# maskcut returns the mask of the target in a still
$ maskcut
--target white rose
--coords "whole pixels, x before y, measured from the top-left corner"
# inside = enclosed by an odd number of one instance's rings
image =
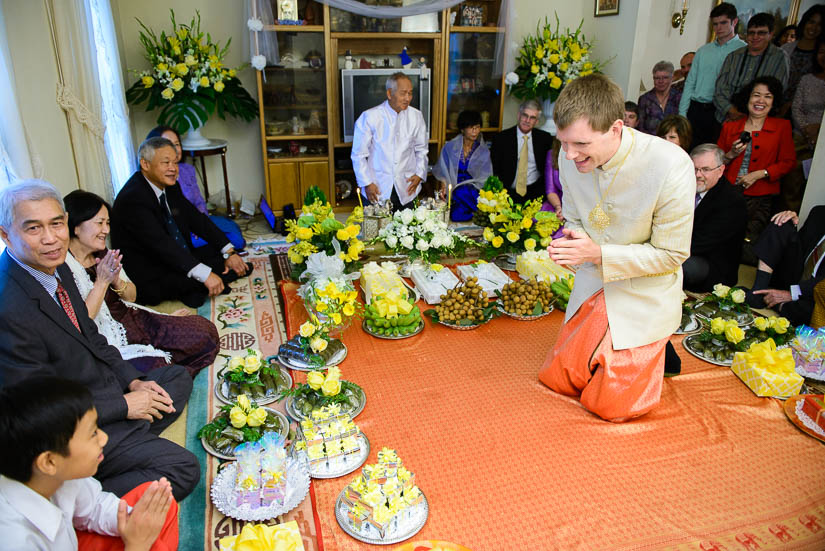
[[[400,218],[402,222],[406,225],[406,224],[410,224],[413,220],[415,215],[413,211],[409,209],[404,209],[406,210],[401,211]]]
[[[251,18],[247,21],[247,25],[250,31],[258,32],[263,30],[263,23],[261,19],[257,18]]]
[[[392,249],[396,247],[398,243],[398,240],[396,236],[391,235],[387,237],[386,236],[385,242],[386,246]]]
[[[400,242],[402,246],[408,249],[413,249],[414,245],[414,238],[408,235],[401,238]]]
[[[266,66],[266,57],[263,55],[256,55],[251,57],[251,65],[257,70],[263,70]]]
[[[414,213],[415,219],[420,222],[424,222],[428,218],[429,212],[425,207],[419,206]]]
[[[438,225],[435,221],[431,219],[427,219],[422,225],[423,231],[428,232],[433,232],[437,229]]]
[[[430,247],[430,245],[427,241],[423,239],[419,239],[417,243],[416,244],[416,249],[417,249],[423,252],[423,251],[427,251]]]
[[[506,84],[511,86],[517,84],[519,81],[519,77],[517,73],[513,72],[509,72],[506,76],[505,78],[505,82]]]

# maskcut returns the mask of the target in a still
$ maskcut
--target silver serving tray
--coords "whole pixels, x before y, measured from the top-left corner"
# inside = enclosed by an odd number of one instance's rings
[[[521,321],[533,321],[544,317],[550,314],[554,309],[553,305],[551,303],[549,311],[536,315],[521,315],[509,312],[500,305],[496,307],[498,311],[514,319]]]
[[[380,537],[378,530],[369,523],[365,523],[361,531],[357,531],[350,523],[347,514],[349,507],[343,500],[345,490],[341,491],[335,505],[335,514],[337,522],[346,533],[357,540],[370,544],[387,545],[397,543],[411,538],[423,528],[427,520],[429,512],[429,506],[426,496],[421,492],[423,499],[421,503],[412,508],[410,519],[398,523],[395,529],[388,528],[384,538]]]
[[[227,390],[228,386],[227,382],[219,378],[219,384],[214,385],[214,392],[219,401],[226,404],[233,404],[235,399],[228,397]],[[266,405],[278,401],[280,398],[280,392],[276,392],[275,395],[255,400],[258,405]],[[284,390],[292,389],[293,380],[287,369],[282,366],[279,366],[282,375],[286,380],[288,384]]]
[[[423,319],[421,319],[418,328],[411,333],[406,335],[398,336],[393,336],[381,335],[374,332],[369,329],[365,319],[362,323],[362,329],[368,334],[374,337],[383,339],[394,340],[398,340],[408,338],[417,335],[423,331],[425,325]]]
[[[727,362],[721,362],[714,359],[708,358],[693,350],[690,345],[698,338],[698,335],[688,335],[682,342],[683,346],[687,352],[696,357],[702,360],[715,365],[720,366],[726,367],[730,367],[732,363],[732,360]]]
[[[489,322],[492,318],[492,317],[480,323],[471,325],[460,325],[444,322],[440,320],[436,323],[449,328],[455,330],[461,330],[463,331],[476,329]]]
[[[286,416],[282,413],[273,409],[264,407],[267,412],[273,414],[280,419],[282,428],[279,434],[285,439],[287,438],[289,431],[290,423]],[[227,460],[235,460],[235,456],[221,453],[209,444],[205,437],[201,437],[201,441],[202,445],[207,452],[208,453],[216,457]]]
[[[294,458],[287,457],[286,476],[287,483],[285,500],[283,506],[272,505],[253,509],[248,505],[236,506],[235,479],[237,468],[237,462],[226,463],[214,479],[210,494],[213,503],[220,512],[227,516],[240,520],[251,522],[259,522],[271,519],[289,512],[300,504],[306,496],[309,489],[310,479],[306,464]]]
[[[283,365],[291,369],[298,371],[308,371],[321,370],[333,366],[339,365],[348,356],[348,350],[345,344],[343,342],[342,344],[344,348],[331,358],[324,366],[316,367],[293,359],[281,354],[278,355],[278,361]]]
[[[345,462],[343,466],[336,470],[331,468],[325,464],[319,462],[314,464],[308,460],[310,477],[320,479],[328,479],[337,478],[353,472],[362,466],[366,461],[370,452],[370,442],[366,435],[361,432],[356,437],[360,443],[360,450],[355,454],[345,458]]]
[[[673,333],[676,335],[689,335],[694,333],[698,331],[702,328],[702,324],[697,318],[695,314],[689,314],[690,320],[688,324],[685,328],[680,327]]]
[[[711,320],[713,318],[698,311],[699,308],[704,305],[710,303],[707,301],[699,301],[692,306],[693,314],[700,319],[709,323]],[[754,317],[752,312],[748,312],[744,319],[741,321],[737,320],[738,325],[743,328],[751,325],[754,321]]]
[[[288,415],[293,419],[300,422],[302,420],[307,418],[304,414],[297,410],[294,405],[295,398],[292,396],[288,396],[285,402],[285,408]],[[361,393],[360,405],[351,411],[344,411],[342,407],[342,413],[346,413],[353,419],[364,410],[366,402],[366,395],[363,389],[359,386]]]

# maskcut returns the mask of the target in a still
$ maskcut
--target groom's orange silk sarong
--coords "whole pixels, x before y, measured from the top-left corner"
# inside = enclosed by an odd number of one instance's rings
[[[569,396],[580,396],[581,404],[588,410],[609,421],[620,422],[645,414],[659,403],[663,378],[666,337],[644,346],[622,350],[614,350],[607,316],[603,288],[585,301],[571,319],[563,326],[556,344],[550,352],[539,374],[539,380],[554,391]]]

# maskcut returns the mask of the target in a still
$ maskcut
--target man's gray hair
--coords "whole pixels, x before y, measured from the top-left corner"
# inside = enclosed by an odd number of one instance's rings
[[[658,72],[666,72],[672,76],[674,72],[674,64],[668,61],[663,60],[658,62],[653,66],[652,73],[654,74]]]
[[[721,165],[724,164],[725,158],[725,153],[718,145],[711,143],[705,143],[697,146],[689,153],[692,159],[697,157],[706,153],[714,153],[717,165]]]
[[[60,206],[61,211],[65,213],[65,209],[62,197],[56,189],[50,183],[37,179],[28,179],[10,185],[0,189],[0,225],[7,230],[11,228],[14,221],[14,212],[16,204],[26,201],[39,201],[47,199],[53,199],[57,201]]]
[[[410,77],[401,71],[399,71],[394,73],[387,78],[386,85],[386,90],[390,91],[394,94],[397,90],[399,80],[404,79],[409,81],[412,83]]]
[[[519,113],[523,112],[526,109],[537,110],[540,114],[542,110],[542,105],[535,99],[528,99],[524,101],[519,105]]]
[[[139,148],[138,155],[139,159],[149,162],[153,160],[156,151],[164,147],[170,147],[175,149],[174,144],[169,140],[160,136],[154,136],[156,137],[149,138],[142,143]]]

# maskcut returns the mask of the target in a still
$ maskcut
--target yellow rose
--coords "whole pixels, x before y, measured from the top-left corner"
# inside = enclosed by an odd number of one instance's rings
[[[251,355],[245,358],[244,365],[244,372],[248,374],[252,374],[258,371],[261,365],[260,357],[256,355]]]
[[[555,53],[553,54],[551,54],[548,58],[551,64],[557,64],[559,61],[559,55]]]
[[[533,222],[531,218],[527,217],[526,217],[522,220],[521,227],[524,229],[528,229],[532,227]]]
[[[256,408],[249,413],[246,420],[248,426],[252,427],[256,427],[262,425],[266,420],[267,416],[267,412],[262,408]]]
[[[789,320],[783,317],[771,317],[769,321],[771,328],[778,334],[785,334],[789,328],[790,324]]]
[[[335,396],[340,392],[341,388],[341,384],[340,380],[336,380],[326,379],[320,388],[324,396]]]
[[[163,63],[160,63],[156,66],[156,70],[159,72],[164,72],[168,71],[168,67],[167,64]]]
[[[550,82],[550,86],[555,89],[561,88],[560,87],[562,83],[561,79],[557,77],[553,77]]]
[[[319,371],[310,371],[307,376],[307,384],[314,390],[319,390],[324,382],[325,378],[323,374]]]
[[[174,96],[174,92],[171,88],[167,87],[162,91],[161,95],[164,99],[169,100],[171,100]]]
[[[766,331],[769,325],[768,319],[763,317],[755,317],[754,320],[754,324],[759,331]]]
[[[221,81],[219,81],[214,84],[214,87],[215,91],[219,93],[223,91],[225,87],[224,83]]]
[[[182,79],[178,78],[175,78],[170,85],[170,86],[175,92],[179,91],[184,87],[184,83]]]
[[[524,244],[526,249],[531,251],[534,250],[537,244],[534,238],[529,238],[525,240]]]
[[[350,238],[354,238],[358,236],[361,230],[361,229],[360,225],[354,224],[349,224],[351,225],[347,226],[346,230]]]
[[[314,352],[319,353],[324,351],[327,347],[328,343],[324,338],[316,337],[310,342],[310,346]]]
[[[342,318],[341,314],[337,312],[331,312],[330,316],[334,324],[338,325],[341,324]]]
[[[202,76],[199,81],[199,85],[202,87],[209,87],[209,81],[208,77],[204,76]]]
[[[725,320],[721,318],[713,318],[711,321],[711,332],[716,335],[720,335],[725,331],[726,325]]]
[[[241,369],[244,365],[244,358],[241,356],[236,356],[231,358],[229,365],[230,369],[235,370]]]
[[[734,303],[740,304],[745,301],[745,291],[741,289],[735,289],[729,294]]]
[[[511,242],[514,243],[518,241],[520,237],[518,233],[512,231],[508,231],[506,235],[507,239]]]
[[[741,328],[736,325],[730,325],[725,328],[725,335],[727,340],[732,343],[736,344],[743,340],[745,336],[744,332]]]
[[[355,311],[355,309],[353,305],[348,303],[343,306],[342,311],[344,315],[349,317],[354,315]]]
[[[492,240],[491,242],[494,248],[499,248],[502,246],[503,242],[503,238],[500,236],[495,236]]]
[[[483,231],[483,237],[486,241],[491,242],[493,239],[495,235],[492,229],[493,228],[486,227]]]
[[[141,80],[145,88],[149,88],[153,86],[154,82],[155,82],[153,77],[147,75],[142,77]]]
[[[296,237],[300,240],[306,241],[311,239],[313,235],[312,229],[305,227],[300,227],[295,230]]]
[[[568,70],[569,66],[570,65],[566,62],[562,62],[564,63],[559,64],[559,69],[561,72],[565,72]]]
[[[184,76],[188,74],[189,70],[188,66],[184,63],[179,63],[175,66],[175,70],[180,76]]]
[[[307,338],[313,335],[315,331],[315,326],[311,322],[307,321],[300,326],[299,332],[301,336]]]
[[[365,245],[360,241],[355,241],[351,243],[348,249],[348,255],[353,258],[357,258],[364,249]]]
[[[340,241],[344,241],[348,239],[349,236],[346,230],[346,229],[343,228],[336,231],[336,238]]]
[[[720,283],[714,285],[713,294],[720,298],[725,298],[730,291],[730,287]]]
[[[184,59],[185,64],[189,66],[196,65],[197,61],[193,55],[186,55]]]
[[[535,64],[534,63],[531,67],[531,71],[533,74],[537,74],[539,71],[539,66]]]
[[[230,423],[236,428],[241,428],[246,425],[247,420],[247,416],[241,408],[237,406],[233,406],[229,413]]]
[[[240,407],[244,412],[248,412],[251,408],[251,403],[249,398],[246,394],[238,395],[237,402]]]
[[[584,70],[588,70],[592,68],[593,66],[591,62],[585,62],[582,67]],[[582,53],[585,54],[586,54],[586,50],[583,50]]]
[[[326,380],[336,380],[336,381],[340,379],[341,371],[338,366],[333,366],[328,369],[326,375]]]
[[[232,69],[228,71],[228,74],[229,76],[234,78],[236,75],[236,71],[233,69]]]

